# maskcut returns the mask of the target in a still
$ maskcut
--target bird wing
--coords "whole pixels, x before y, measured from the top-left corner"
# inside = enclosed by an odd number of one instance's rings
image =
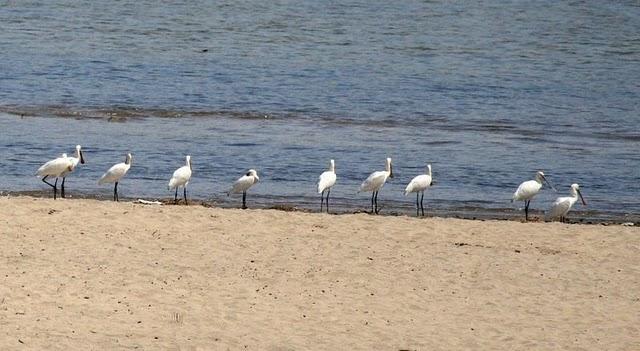
[[[531,181],[526,181],[520,184],[513,196],[512,200],[526,200],[530,199],[538,193],[542,185],[534,180],[529,180]]]
[[[190,180],[192,172],[189,166],[182,166],[173,173],[172,177],[169,182],[169,190],[178,186],[186,186]]]
[[[47,162],[38,169],[36,174],[39,176],[54,176],[58,177],[63,173],[74,167],[67,157],[60,157],[55,159],[54,159]]]
[[[405,189],[405,196],[412,192],[417,192],[425,190],[425,189],[431,185],[431,177],[428,175],[424,174],[416,176],[412,179]]]
[[[335,172],[328,171],[324,171],[319,177],[318,186],[318,193],[321,193],[328,188],[332,187],[335,184],[336,180],[336,176]]]
[[[369,176],[361,185],[359,191],[364,192],[373,191],[380,188],[386,180],[386,173],[383,171],[376,171],[369,175]]]
[[[564,216],[568,213],[572,205],[571,198],[569,197],[560,197],[556,199],[547,213],[547,218],[552,219]]]
[[[255,178],[251,176],[244,175],[234,182],[231,191],[230,189],[230,193],[240,193],[245,191],[251,187],[255,182]]]
[[[108,183],[117,181],[124,176],[127,172],[129,168],[125,163],[119,163],[114,165],[106,172],[102,176],[98,182],[100,184]]]

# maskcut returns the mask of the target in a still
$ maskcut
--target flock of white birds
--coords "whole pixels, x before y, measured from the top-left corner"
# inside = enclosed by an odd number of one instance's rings
[[[62,178],[60,194],[65,198],[65,190],[64,185],[66,176],[73,171],[80,164],[85,163],[81,146],[77,144],[74,156],[69,157],[65,154],[47,162],[38,169],[36,175],[43,177],[42,181],[53,188],[54,199],[57,199],[57,187],[58,179]],[[391,158],[386,158],[385,170],[372,172],[360,185],[358,192],[371,192],[371,213],[379,214],[378,194],[389,178],[393,178],[393,167]],[[557,192],[542,171],[538,171],[534,179],[521,183],[513,195],[512,201],[524,201],[525,221],[529,219],[528,215],[530,202],[540,191],[545,183]],[[557,198],[546,215],[547,220],[559,220],[564,222],[567,214],[579,198],[584,205],[586,205],[578,184],[572,184],[570,188],[570,196]],[[423,204],[424,192],[433,185],[432,169],[429,163],[425,173],[414,177],[405,188],[404,194],[416,193],[416,216],[424,215],[424,208]],[[116,164],[107,170],[98,181],[98,184],[114,183],[113,201],[119,201],[118,190],[118,183],[126,175],[132,164],[133,156],[128,152],[125,162]],[[174,203],[178,203],[178,188],[183,187],[184,204],[188,204],[187,195],[187,187],[192,175],[191,157],[186,155],[186,164],[175,171],[169,181],[168,190],[175,190]],[[325,209],[329,214],[329,196],[332,188],[336,182],[335,161],[331,159],[327,170],[320,175],[316,189],[321,196],[321,212]],[[242,193],[242,208],[246,209],[246,196],[249,189],[260,180],[256,170],[251,169],[234,182],[227,195]],[[56,179],[53,184],[46,180],[49,176]]]

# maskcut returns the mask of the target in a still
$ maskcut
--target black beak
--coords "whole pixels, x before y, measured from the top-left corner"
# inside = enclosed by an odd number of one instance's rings
[[[391,164],[390,166],[390,174],[389,176],[390,178],[394,178],[393,170],[393,166]]]
[[[85,163],[83,155],[83,153],[80,149],[79,156],[80,154],[80,160],[81,164],[84,164]]]
[[[548,180],[545,176],[542,176],[543,180],[556,192],[557,192],[557,190]]]
[[[587,204],[580,191],[581,190],[577,190],[578,196],[579,194],[580,199],[585,207],[586,205],[587,207]]]

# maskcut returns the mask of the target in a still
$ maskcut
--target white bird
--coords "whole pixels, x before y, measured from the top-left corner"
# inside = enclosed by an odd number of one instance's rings
[[[37,176],[43,176],[42,181],[53,188],[54,195],[54,199],[58,198],[57,197],[57,186],[58,178],[62,176],[66,172],[72,171],[74,166],[70,159],[67,156],[67,154],[62,154],[62,156],[51,160],[40,166],[36,173]],[[45,180],[50,176],[55,177],[55,182],[53,185]]]
[[[62,179],[61,190],[61,197],[65,198],[65,184],[66,176],[73,171],[77,167],[79,163],[84,165],[85,161],[83,155],[83,153],[80,145],[76,145],[75,156],[69,157],[67,158],[72,162],[73,166],[74,167],[70,170],[66,171],[61,174]]]
[[[360,186],[358,193],[363,192],[372,192],[372,197],[371,201],[372,207],[372,213],[378,214],[379,211],[377,201],[377,197],[379,190],[383,187],[386,182],[388,178],[393,178],[392,163],[391,157],[386,159],[385,171],[377,171],[370,174],[369,176]]]
[[[580,189],[579,185],[574,183],[570,188],[570,196],[566,197],[559,197],[555,200],[547,214],[547,219],[553,220],[559,218],[561,222],[564,222],[566,216],[579,197],[583,205],[586,206],[587,204],[582,195]]]
[[[538,194],[543,185],[543,181],[547,183],[553,190],[557,192],[557,191],[553,186],[547,179],[542,171],[538,171],[536,174],[535,179],[533,180],[526,181],[520,184],[516,191],[513,195],[511,202],[516,201],[525,201],[525,220],[528,221],[528,211],[530,202],[533,197]]]
[[[101,178],[99,179],[98,184],[115,183],[114,188],[114,201],[119,201],[118,190],[117,190],[120,179],[127,173],[131,166],[132,162],[132,157],[131,153],[128,153],[124,163],[119,163],[112,166],[107,172],[103,174]]]
[[[330,161],[328,170],[324,172],[319,176],[318,185],[318,193],[321,194],[321,211],[322,213],[324,198],[324,192],[327,191],[326,199],[326,203],[327,213],[329,213],[329,206],[328,202],[331,189],[331,187],[335,185],[336,179],[337,179],[335,171],[335,163],[332,158]]]
[[[174,201],[177,205],[178,201],[177,196],[179,186],[182,186],[184,195],[185,205],[188,205],[187,196],[187,191],[186,189],[192,175],[192,171],[191,156],[187,155],[186,158],[186,165],[179,168],[173,173],[172,177],[169,182],[168,186],[169,190],[170,190],[175,188],[175,192]]]
[[[432,169],[430,163],[427,166],[427,173],[419,175],[413,178],[410,182],[405,189],[405,196],[413,192],[417,193],[416,194],[416,206],[417,216],[419,215],[419,211],[422,210],[422,216],[424,216],[424,209],[423,205],[424,191],[432,185]],[[420,194],[422,195],[419,201],[418,200]]]
[[[228,191],[227,196],[231,195],[229,194],[241,193],[243,194],[242,203],[242,209],[247,209],[246,202],[246,193],[249,188],[259,181],[259,178],[256,170],[250,169],[247,173],[238,179],[233,183],[232,189]]]

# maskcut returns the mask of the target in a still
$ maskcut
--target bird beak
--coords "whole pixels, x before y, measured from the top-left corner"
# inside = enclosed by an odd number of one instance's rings
[[[581,193],[581,192],[578,188],[577,192],[584,206],[587,206],[587,204]]]
[[[542,176],[543,180],[556,192],[557,192],[557,190],[548,180],[545,176]]]
[[[390,172],[389,176],[390,178],[394,178],[393,169],[393,167],[390,163]]]
[[[85,163],[82,150],[81,149],[79,153],[80,155],[80,160],[81,164],[84,164]]]

